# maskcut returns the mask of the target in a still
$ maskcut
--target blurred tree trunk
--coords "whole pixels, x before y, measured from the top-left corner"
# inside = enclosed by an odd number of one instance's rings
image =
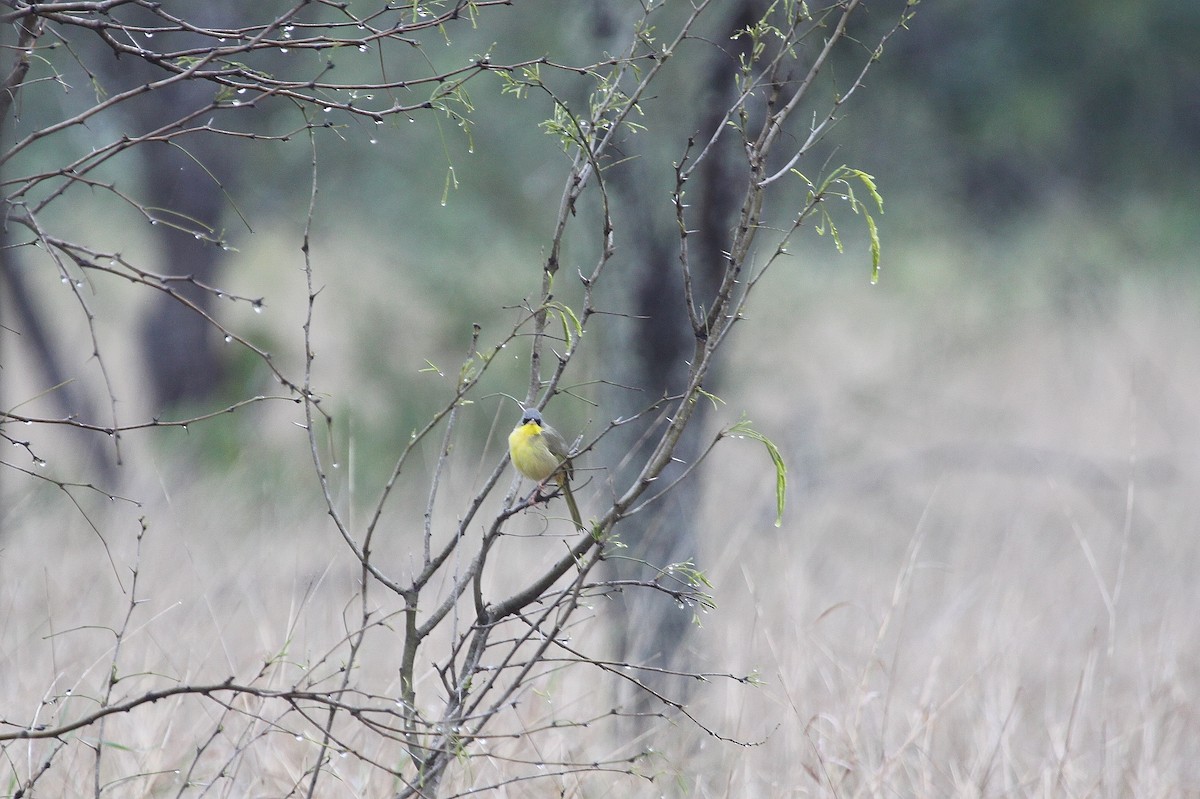
[[[644,406],[651,398],[681,391],[694,347],[693,332],[684,306],[679,251],[679,233],[669,195],[655,182],[652,191],[644,173],[634,168],[613,169],[606,178],[617,216],[618,256],[630,275],[636,318],[628,320],[621,345],[609,349],[623,354],[616,367],[624,384],[640,390],[617,412],[624,416]],[[737,142],[728,137],[687,186],[694,233],[688,238],[693,289],[698,302],[714,296],[726,263],[724,251],[742,197],[727,188],[741,185]],[[612,560],[620,579],[651,580],[659,567],[698,558],[697,511],[703,504],[698,481],[680,484],[655,510],[623,521],[622,539],[629,547],[629,557]],[[656,592],[637,590],[623,593],[624,611],[631,623],[616,625],[620,658],[660,669],[680,665],[693,610],[679,608]],[[705,62],[693,66],[710,74],[707,92],[698,98],[699,118],[681,121],[676,142],[694,134],[697,142],[707,141],[734,100],[734,85],[729,73],[739,42],[729,42],[733,53],[708,48]],[[728,41],[733,32],[754,22],[766,9],[761,0],[746,0],[733,4],[713,39]],[[611,462],[618,463],[627,451],[640,451],[643,428],[622,427]],[[605,4],[596,5],[594,29],[598,35],[622,33],[619,21],[612,19]],[[701,439],[694,435],[682,441],[676,455],[688,462],[698,455]],[[668,468],[661,479],[669,484],[688,464],[680,463]],[[660,689],[664,681],[642,673],[643,680]],[[638,144],[635,136],[626,141],[626,155]],[[674,686],[678,692],[688,690],[687,681]],[[691,429],[704,431],[703,421]]]
[[[47,395],[61,418],[73,417],[90,422],[100,422],[100,410],[64,366],[57,346],[21,269],[13,257],[15,250],[10,247],[9,231],[5,228],[0,234],[0,337],[19,336],[22,348],[32,357],[34,367],[41,372],[41,384],[46,388],[57,387]],[[81,437],[81,451],[85,452],[95,470],[105,483],[115,479],[115,450],[108,447],[105,436],[77,431],[76,435]],[[10,397],[3,391],[12,363],[0,349],[0,407],[9,409],[23,401],[26,397]],[[7,470],[0,470],[1,477]]]
[[[156,295],[141,328],[141,346],[154,409],[159,409],[203,399],[212,395],[222,382],[221,360],[218,356],[218,334],[203,317],[168,296]],[[147,199],[150,204],[219,229],[224,202],[220,189],[199,164],[215,171],[230,164],[217,162],[211,143],[196,138],[188,142],[189,152],[200,164],[174,146],[166,145],[144,167],[147,171]],[[160,225],[158,236],[162,273],[188,276],[209,285],[217,283],[222,250],[212,243],[199,241],[192,236]],[[176,290],[207,313],[213,314],[216,300],[212,293],[181,283]],[[182,110],[185,99],[176,107]]]
[[[199,130],[152,147],[140,147],[144,205],[170,218],[221,231],[226,202],[222,189],[240,171],[236,161],[239,150],[219,135]],[[211,397],[221,387],[223,372],[217,331],[198,314],[165,294],[156,295],[141,323],[140,342],[153,412]],[[218,283],[223,251],[219,246],[162,223],[154,228],[158,251],[158,273],[190,277],[209,286]],[[159,128],[213,102],[215,88],[201,81],[184,81],[154,92],[149,98],[124,104],[131,129],[139,133]],[[169,74],[140,59],[120,59],[110,56],[97,61],[108,68],[99,77],[108,85],[129,86],[160,79]],[[238,0],[208,0],[194,19],[206,27],[231,26],[237,23],[240,7]],[[182,282],[172,288],[210,316],[217,309],[214,294]],[[196,46],[212,44],[210,39],[197,36]],[[193,127],[208,121],[203,117],[187,125]],[[147,23],[162,23],[147,13]]]
[[[19,336],[22,348],[32,356],[33,366],[41,372],[41,383],[49,392],[48,397],[62,418],[73,417],[92,422],[99,422],[99,410],[64,365],[46,316],[39,308],[15,254],[9,224],[0,226],[0,343],[9,340],[9,336]],[[7,149],[11,127],[9,115],[18,92],[16,88],[25,79],[26,73],[20,62],[29,60],[14,55],[2,62],[7,81],[5,102],[0,118],[0,153]],[[83,439],[81,448],[104,481],[111,481],[115,476],[115,450],[109,450],[103,438],[88,434]],[[10,409],[28,398],[4,396],[6,370],[12,363],[0,346],[0,408]],[[24,46],[6,45],[15,50]],[[3,211],[6,217],[10,210],[7,206]],[[19,26],[12,27],[26,31]]]

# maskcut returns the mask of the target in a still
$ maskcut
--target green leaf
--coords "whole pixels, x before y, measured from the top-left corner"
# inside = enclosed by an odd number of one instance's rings
[[[582,326],[580,321],[575,313],[570,307],[558,302],[550,302],[546,307],[553,312],[560,318],[563,328],[564,339],[569,347],[573,339],[576,335],[582,335]]]
[[[829,224],[829,231],[836,248],[839,254],[844,252],[844,248],[837,228],[833,222],[832,218],[825,214]]]
[[[761,442],[766,447],[775,467],[776,477],[776,493],[777,515],[775,526],[781,527],[786,500],[786,465],[778,448],[768,437],[753,428],[751,423],[746,419],[736,424],[727,431],[728,435],[747,438]]]
[[[872,257],[872,265],[871,282],[873,285],[877,283],[879,278],[880,264],[880,243],[876,224],[872,216],[864,210],[864,214],[868,228]]]
[[[698,387],[697,391],[701,396],[706,398],[712,403],[714,408],[718,407],[718,404],[723,405],[725,404],[724,400],[712,393]]]
[[[883,213],[883,200],[877,189],[873,176],[860,170],[854,169],[848,169],[848,174],[853,177],[857,177],[867,189],[875,203],[880,213]]]

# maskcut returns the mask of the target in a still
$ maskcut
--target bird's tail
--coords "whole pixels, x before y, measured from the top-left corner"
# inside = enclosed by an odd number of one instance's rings
[[[571,489],[568,478],[563,474],[558,475],[558,482],[563,494],[576,527],[581,531],[586,530],[582,522],[580,513]]]

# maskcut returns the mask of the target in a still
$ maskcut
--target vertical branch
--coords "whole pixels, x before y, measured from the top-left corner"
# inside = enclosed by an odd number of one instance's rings
[[[30,67],[30,58],[33,46],[43,33],[45,21],[41,16],[27,17],[19,20],[14,23],[18,30],[18,36],[14,51],[13,65],[0,88],[0,129],[2,129]]]
[[[141,567],[142,543],[148,528],[147,521],[143,518],[139,520],[140,529],[137,534],[132,577],[128,603],[121,627],[117,630],[110,660],[109,670],[105,677],[105,684],[99,704],[103,708],[111,704],[113,690],[120,679],[120,657],[129,631],[129,627],[134,611],[141,602],[138,596],[138,586]],[[101,769],[105,746],[104,733],[107,717],[100,719],[97,726],[93,775],[94,794],[99,799],[104,787],[101,782]]]
[[[433,531],[433,510],[444,469],[450,455],[452,440],[461,403],[455,400],[447,418],[446,425],[438,457],[430,483],[424,516],[423,569],[428,569],[432,562],[431,546]],[[472,327],[472,337],[458,377],[457,391],[461,394],[471,381],[471,366],[478,353],[478,344],[481,328],[475,323]]]
[[[308,134],[310,153],[310,189],[301,246],[307,292],[305,321],[302,326],[305,356],[302,389],[306,428],[312,457],[325,494],[330,515],[337,517],[329,492],[314,428],[315,417],[313,411],[317,401],[312,392],[312,366],[315,356],[312,344],[312,327],[317,293],[314,289],[310,239],[319,189],[318,176],[318,154],[314,130],[309,125]],[[342,691],[348,687],[358,652],[364,640],[369,620],[369,583],[365,562],[369,556],[364,546],[362,557],[361,602],[361,623],[359,629],[352,635],[348,661],[343,672],[340,686]],[[326,713],[316,759],[311,772],[305,796],[310,799],[315,796],[323,765],[327,757],[334,724],[338,715],[337,707],[331,706]],[[332,430],[332,420],[325,416],[327,430]]]

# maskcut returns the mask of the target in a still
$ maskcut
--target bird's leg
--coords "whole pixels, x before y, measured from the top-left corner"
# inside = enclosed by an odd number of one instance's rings
[[[543,502],[548,503],[555,495],[553,491],[548,494],[542,494],[546,487],[547,483],[551,478],[549,477],[544,480],[538,482],[526,501],[534,506]]]

